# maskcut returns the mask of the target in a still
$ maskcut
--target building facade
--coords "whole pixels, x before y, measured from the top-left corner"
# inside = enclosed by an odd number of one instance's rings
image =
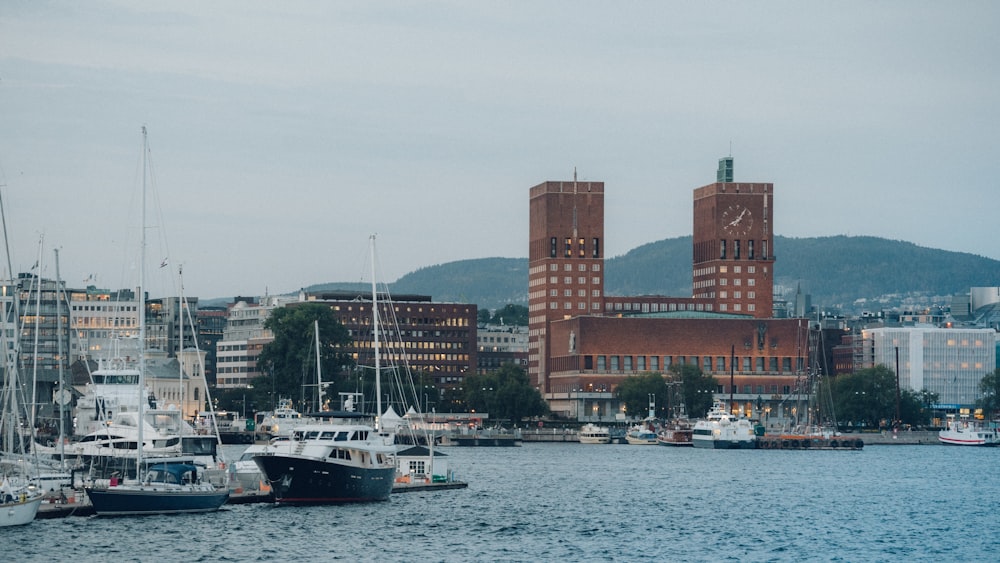
[[[938,403],[934,408],[946,410],[974,409],[977,400],[983,396],[978,386],[983,377],[994,372],[997,366],[997,333],[992,329],[937,328],[932,327],[869,328],[862,332],[865,357],[864,367],[883,365],[898,374],[900,387],[914,391],[927,390],[938,394]]]

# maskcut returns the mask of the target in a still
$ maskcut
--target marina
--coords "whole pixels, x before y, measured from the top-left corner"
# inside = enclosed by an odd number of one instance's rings
[[[121,518],[46,518],[7,531],[6,540],[21,561],[50,561],[52,551],[42,543],[73,543],[80,559],[114,556],[141,560],[216,559],[221,551],[237,561],[312,558],[395,561],[558,560],[800,560],[811,557],[820,541],[826,557],[847,560],[983,560],[999,546],[993,534],[972,533],[992,526],[1000,501],[981,492],[1000,488],[1000,476],[981,469],[996,463],[995,448],[873,447],[843,453],[665,448],[637,448],[622,444],[598,446],[557,442],[524,444],[521,448],[443,448],[465,489],[412,489],[379,503],[320,506],[282,506],[267,502],[241,502],[238,495],[218,513],[145,517],[135,534],[120,534]],[[762,517],[742,520],[739,535],[714,517],[720,506],[761,512]],[[947,478],[955,473],[982,472],[980,486],[969,488]],[[378,554],[370,551],[370,530],[379,527],[394,530],[381,539]],[[645,507],[642,525],[633,517],[635,506]],[[962,526],[952,526],[955,512],[962,514]],[[588,467],[567,480],[571,467]],[[917,508],[947,505],[948,511]],[[635,467],[657,468],[637,473]]]

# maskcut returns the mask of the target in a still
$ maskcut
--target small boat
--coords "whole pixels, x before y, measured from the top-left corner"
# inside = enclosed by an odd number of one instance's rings
[[[647,420],[640,424],[634,426],[625,434],[626,442],[631,445],[657,445],[657,433],[655,432],[651,421]]]
[[[99,488],[89,487],[85,489],[97,515],[108,516],[210,512],[218,510],[228,500],[229,490],[216,488],[213,484],[202,481],[195,465],[179,463],[162,463],[151,466],[141,482],[120,484],[113,478],[107,488]]]
[[[298,411],[293,408],[291,400],[287,399],[280,399],[275,410],[265,415],[256,429],[257,433],[266,435],[272,437],[282,436],[287,437],[296,429],[305,425],[317,423],[315,419],[307,416],[304,416]]]
[[[27,524],[34,520],[43,499],[43,492],[26,482],[4,478],[0,485],[0,527],[15,526]]]
[[[989,429],[968,420],[968,415],[962,415],[960,419],[956,420],[954,415],[949,414],[946,428],[939,431],[938,439],[943,444],[950,445],[987,447],[1000,445],[1000,434],[997,429]]]
[[[590,423],[581,427],[578,435],[580,444],[609,444],[611,441],[610,428],[600,426]]]
[[[744,417],[738,417],[733,415],[726,410],[722,402],[717,402],[707,415],[706,419],[698,420],[694,426],[692,436],[692,445],[697,448],[720,449],[756,449],[756,438],[753,426],[749,420]]]
[[[693,428],[689,420],[683,419],[678,419],[670,422],[659,431],[657,435],[657,443],[664,446],[687,447],[693,446],[692,438],[693,434]]]

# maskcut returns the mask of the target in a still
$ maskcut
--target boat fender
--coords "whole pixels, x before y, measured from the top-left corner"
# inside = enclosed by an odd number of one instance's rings
[[[839,447],[839,444],[837,440],[832,440],[830,443],[830,447],[835,448]]]
[[[855,444],[855,447],[858,449],[862,449],[863,447],[863,441],[861,440],[857,440]]]
[[[798,440],[791,440],[791,445],[793,449],[795,449],[799,447],[799,445],[800,445]]]
[[[803,439],[802,446],[803,448],[807,448],[811,447],[812,443],[811,445],[812,440],[810,439],[805,439],[804,441]]]
[[[782,441],[782,446],[783,448],[787,448],[789,447],[789,443],[787,440],[783,440],[785,441]]]

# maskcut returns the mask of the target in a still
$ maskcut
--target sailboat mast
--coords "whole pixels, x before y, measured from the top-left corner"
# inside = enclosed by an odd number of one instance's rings
[[[380,419],[382,411],[381,402],[381,393],[380,374],[379,313],[377,295],[377,288],[375,276],[376,272],[375,263],[375,236],[373,233],[370,238],[371,270],[372,302],[373,326],[374,340],[375,382],[376,404],[375,431],[380,431]]]
[[[143,453],[144,404],[146,400],[145,391],[145,312],[144,281],[146,238],[146,212],[147,154],[148,150],[147,131],[146,126],[141,127],[143,137],[141,214],[139,272],[137,294],[139,318],[138,384],[139,393],[137,439],[136,476],[141,480],[141,472]]]
[[[318,319],[314,320],[314,331],[316,355],[317,388],[317,412],[322,411],[323,401],[323,385],[321,367],[319,332]]]
[[[62,317],[61,313],[62,303],[60,287],[61,281],[59,262],[59,248],[54,249],[56,274],[56,286],[55,290],[56,302],[57,332],[56,331],[58,362],[58,375],[59,379],[58,383],[59,421],[59,456],[61,467],[65,471],[65,447],[64,442],[65,430],[64,426],[65,416],[65,395],[64,381],[62,335]]]

